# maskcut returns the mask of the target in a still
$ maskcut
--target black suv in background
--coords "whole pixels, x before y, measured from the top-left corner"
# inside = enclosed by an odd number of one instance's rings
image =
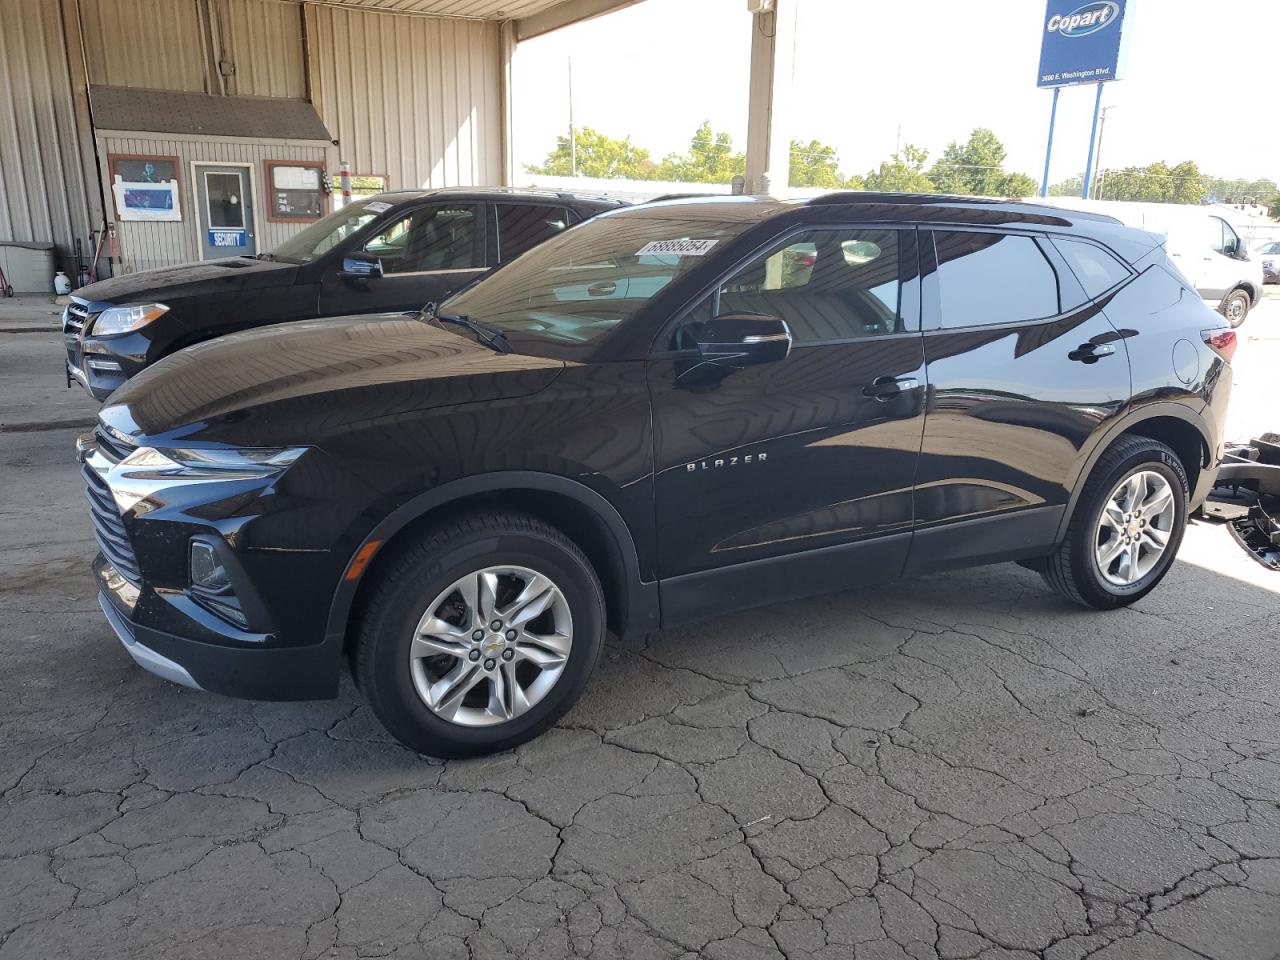
[[[509,260],[582,220],[622,205],[618,200],[530,190],[493,189],[418,190],[388,193],[356,201],[314,223],[267,254],[202,261],[119,276],[85,286],[72,296],[63,316],[68,386],[73,378],[99,401],[152,362],[192,344],[251,327],[313,317],[417,309],[430,301],[439,300],[505,260]]]
[[[94,561],[103,611],[132,656],[147,669],[189,686],[250,698],[334,697],[344,660],[382,721],[401,741],[425,753],[455,757],[509,747],[535,736],[565,712],[584,688],[606,632],[647,631],[742,608],[966,565],[1016,560],[1039,569],[1053,590],[1100,610],[1135,602],[1168,572],[1190,511],[1206,497],[1220,456],[1235,334],[1171,265],[1159,238],[1093,214],[970,199],[842,193],[799,204],[747,198],[656,203],[605,214],[524,254],[431,312],[296,322],[199,344],[152,367],[115,394],[80,447],[101,555]]]

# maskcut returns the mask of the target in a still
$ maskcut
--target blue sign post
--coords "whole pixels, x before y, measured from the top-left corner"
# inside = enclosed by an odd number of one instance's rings
[[[1093,160],[1103,83],[1120,79],[1128,37],[1124,29],[1126,15],[1132,7],[1132,0],[1092,0],[1083,4],[1078,0],[1048,0],[1043,31],[1037,85],[1042,88],[1053,88],[1054,94],[1041,195],[1047,197],[1050,159],[1059,92],[1062,87],[1090,83],[1098,84],[1090,143],[1082,194],[1087,199],[1091,188]]]

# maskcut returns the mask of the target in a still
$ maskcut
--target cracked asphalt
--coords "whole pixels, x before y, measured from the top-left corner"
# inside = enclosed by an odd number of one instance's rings
[[[1166,583],[1131,609],[1103,615],[1065,605],[1021,567],[1002,565],[769,608],[610,647],[584,699],[554,731],[510,754],[448,764],[414,755],[389,740],[348,683],[337,702],[254,704],[181,689],[136,669],[100,617],[87,564],[94,550],[71,444],[95,408],[77,391],[61,390],[50,306],[30,300],[0,316],[0,454],[5,551],[0,574],[0,958],[224,958],[820,958],[1042,960],[1276,960],[1280,942],[1280,578],[1244,556],[1222,528],[1196,522]],[[1265,371],[1280,359],[1280,301],[1270,300],[1250,319],[1236,369],[1235,421],[1250,428],[1272,416]]]

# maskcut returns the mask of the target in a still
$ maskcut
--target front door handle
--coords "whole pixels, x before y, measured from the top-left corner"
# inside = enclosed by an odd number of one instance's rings
[[[1070,360],[1091,364],[1104,357],[1115,355],[1115,348],[1109,344],[1084,343],[1068,354]]]
[[[919,385],[918,379],[914,377],[903,377],[899,378],[887,377],[880,377],[862,389],[863,396],[883,402],[894,398],[906,391],[916,389]]]

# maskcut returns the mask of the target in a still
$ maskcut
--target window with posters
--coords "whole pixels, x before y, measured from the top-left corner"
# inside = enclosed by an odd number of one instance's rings
[[[320,219],[325,213],[326,179],[322,163],[301,161],[269,161],[265,161],[268,190],[268,219],[277,222],[308,222]]]
[[[108,154],[108,162],[117,221],[182,221],[181,186],[177,156],[129,154]]]

